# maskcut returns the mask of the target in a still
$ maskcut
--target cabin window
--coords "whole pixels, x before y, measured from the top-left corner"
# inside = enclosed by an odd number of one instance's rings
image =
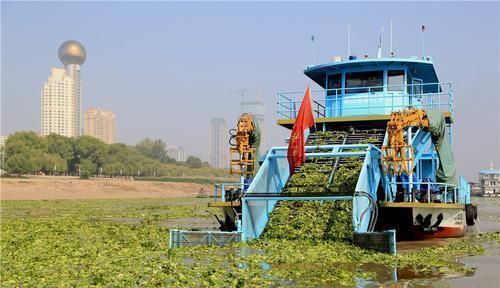
[[[405,73],[404,70],[389,70],[388,73],[388,91],[404,91],[404,77]]]
[[[342,82],[342,74],[335,74],[333,75],[329,75],[328,78],[328,88],[327,95],[336,95],[341,94]]]
[[[378,92],[383,91],[383,71],[370,71],[366,72],[360,72],[346,73],[346,94],[355,93]],[[367,87],[377,87],[375,88],[369,88]]]

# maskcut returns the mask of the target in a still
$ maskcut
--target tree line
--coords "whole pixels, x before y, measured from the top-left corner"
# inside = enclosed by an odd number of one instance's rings
[[[2,169],[11,174],[79,175],[84,178],[94,175],[111,177],[124,176],[211,176],[222,177],[227,175],[227,170],[211,168],[208,164],[193,156],[189,156],[185,162],[177,162],[167,154],[165,142],[160,139],[145,139],[134,146],[129,146],[120,143],[114,144],[107,144],[93,137],[85,136],[74,138],[53,134],[43,137],[33,132],[21,131],[8,137],[2,150],[3,157],[2,162]]]

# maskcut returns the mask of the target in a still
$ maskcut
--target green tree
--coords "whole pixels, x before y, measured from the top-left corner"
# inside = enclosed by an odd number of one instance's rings
[[[48,148],[48,153],[53,154],[57,154],[63,159],[69,162],[74,158],[73,143],[73,139],[71,138],[55,134],[51,134],[46,137]]]
[[[112,176],[116,176],[125,175],[126,166],[119,162],[110,162],[112,163],[108,163],[104,164],[103,169],[103,174]]]
[[[124,144],[116,144],[108,145],[94,137],[84,136],[75,139],[53,134],[46,137],[39,137],[35,132],[19,132],[10,136],[2,150],[4,157],[2,164],[3,169],[10,173],[23,174],[33,172],[42,172],[49,174],[70,172],[76,174],[80,168],[83,175],[87,177],[101,171],[105,174],[115,176],[119,175],[128,176],[161,176],[165,175],[172,176],[197,176],[226,175],[227,171],[208,167],[207,163],[202,163],[200,159],[192,156],[185,162],[178,162],[167,156],[165,142],[160,139],[154,140],[147,138],[136,145],[131,147]],[[195,170],[189,168],[200,168]]]
[[[66,173],[68,168],[67,163],[67,161],[60,156],[56,154],[45,154],[43,157],[42,171],[46,174],[48,174],[52,175],[62,173]]]
[[[47,152],[47,141],[43,137],[39,137],[36,133],[32,132],[21,131],[13,134],[8,137],[5,143],[5,156],[7,161],[8,158],[18,154],[22,154],[26,155],[32,153],[32,154],[43,153]]]
[[[5,146],[1,146],[0,149],[0,167],[1,169],[5,170]]]
[[[22,174],[27,174],[33,171],[33,165],[28,155],[24,154],[18,154],[11,156],[6,162],[6,171],[9,173],[21,175]]]
[[[18,174],[25,174],[31,172],[37,172],[41,170],[42,162],[40,159],[47,151],[47,142],[43,137],[39,137],[36,133],[32,132],[20,131],[22,132],[17,132],[7,138],[5,145],[5,167],[8,172]]]
[[[95,167],[96,170],[93,172],[97,173],[97,169],[103,166],[106,158],[108,147],[105,143],[93,137],[87,136],[82,136],[75,140],[74,150],[74,154],[76,159],[74,159],[77,163],[81,163],[82,159],[85,159],[91,161]]]
[[[187,166],[190,168],[201,168],[202,166],[202,162],[200,158],[193,156],[189,156],[186,161]]]
[[[137,151],[150,158],[158,160],[164,163],[172,163],[176,161],[173,158],[169,157],[166,150],[166,144],[163,140],[159,139],[154,139],[146,138],[138,143],[135,147]]]
[[[22,155],[28,155],[32,166],[32,171],[35,172],[41,172],[46,165],[45,161],[46,163],[48,155],[47,153],[40,152],[36,153],[30,152],[31,153],[26,153]]]
[[[96,167],[90,160],[86,159],[82,159],[80,162],[79,166],[80,172],[80,178],[84,179],[88,179],[90,176],[96,172]]]

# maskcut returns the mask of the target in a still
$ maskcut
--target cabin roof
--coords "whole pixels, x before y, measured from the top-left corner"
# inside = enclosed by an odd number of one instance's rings
[[[500,174],[500,169],[494,170],[495,169],[491,169],[487,170],[482,170],[481,169],[480,174]]]
[[[352,68],[371,68],[379,66],[385,68],[392,65],[403,65],[408,67],[412,74],[412,76],[417,78],[422,79],[423,83],[439,83],[438,79],[432,60],[415,59],[393,58],[380,58],[378,59],[364,59],[348,60],[340,62],[334,62],[308,67],[304,71],[304,73],[315,82],[322,87],[325,88],[325,79],[327,74],[338,72]],[[431,91],[423,91],[426,92],[433,92]]]

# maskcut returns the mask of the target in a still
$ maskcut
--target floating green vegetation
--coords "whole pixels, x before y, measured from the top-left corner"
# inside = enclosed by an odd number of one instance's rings
[[[499,238],[498,232],[495,236],[480,236],[467,240],[452,241],[447,245],[440,247],[427,248],[397,256],[364,250],[344,242],[317,240],[262,239],[248,243],[238,243],[224,248],[204,247],[192,247],[179,249],[172,251],[170,260],[177,262],[185,262],[190,269],[184,283],[175,277],[170,278],[170,284],[180,286],[187,285],[231,287],[280,286],[311,287],[353,287],[377,276],[375,272],[365,269],[370,266],[385,267],[387,272],[393,269],[404,269],[412,271],[417,275],[432,275],[433,277],[466,272],[473,269],[457,262],[456,257],[479,255],[483,253],[484,249],[480,244],[485,241],[492,241],[490,237]]]
[[[1,214],[2,218],[0,246],[0,287],[84,287],[94,286],[117,287],[265,287],[289,285],[299,287],[353,287],[361,279],[375,278],[375,272],[366,271],[366,264],[376,264],[388,268],[406,268],[419,273],[455,271],[463,271],[470,269],[456,262],[456,257],[482,254],[482,242],[500,243],[500,233],[486,234],[465,240],[453,241],[443,247],[429,248],[395,256],[366,251],[345,243],[315,239],[307,240],[265,239],[223,247],[191,247],[168,250],[168,228],[157,224],[164,219],[179,219],[189,217],[206,218],[211,217],[205,199],[190,199],[69,200],[63,201],[1,201]],[[130,217],[141,217],[154,220],[132,225],[121,222],[101,222],[94,219],[124,219]]]
[[[163,224],[166,219],[213,219],[213,213],[219,212],[207,207],[207,199],[135,199],[89,200],[25,201],[1,201],[1,238],[0,243],[1,257],[0,261],[1,287],[16,287],[107,286],[121,287],[132,286],[154,286],[159,278],[155,276],[166,258],[168,247],[168,228]]]

